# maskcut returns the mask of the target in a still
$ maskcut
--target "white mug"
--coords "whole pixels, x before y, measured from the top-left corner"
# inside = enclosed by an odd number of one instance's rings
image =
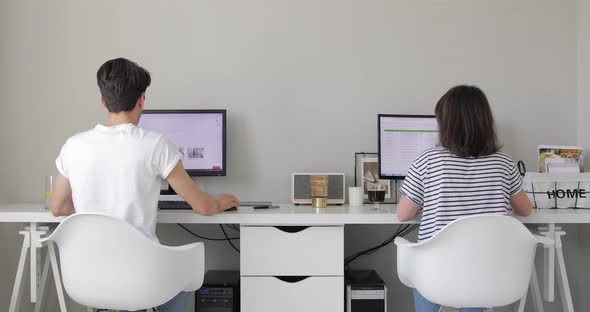
[[[364,195],[363,188],[361,187],[350,187],[348,188],[349,206],[357,207],[363,205],[363,199]]]

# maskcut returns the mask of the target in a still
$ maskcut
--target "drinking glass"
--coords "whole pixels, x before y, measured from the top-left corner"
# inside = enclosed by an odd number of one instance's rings
[[[367,186],[368,198],[369,202],[375,205],[375,209],[378,210],[380,209],[380,204],[384,202],[386,193],[386,186],[383,184],[371,184]]]
[[[53,176],[45,176],[45,183],[44,202],[44,209],[49,210],[50,208],[50,204],[53,187]]]

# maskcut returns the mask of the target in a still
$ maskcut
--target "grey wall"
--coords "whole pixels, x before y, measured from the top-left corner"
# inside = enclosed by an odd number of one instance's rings
[[[44,175],[55,173],[53,162],[66,137],[89,128],[104,119],[94,75],[104,60],[124,55],[151,70],[153,82],[147,93],[147,108],[226,108],[228,112],[228,177],[197,179],[209,192],[231,191],[244,200],[289,201],[291,171],[344,171],[352,184],[354,151],[376,151],[376,113],[431,114],[436,101],[449,87],[461,83],[477,84],[485,90],[492,104],[504,150],[534,169],[537,144],[590,144],[585,123],[575,116],[587,112],[588,95],[576,91],[588,85],[588,70],[576,70],[588,61],[579,50],[588,52],[588,14],[576,10],[577,6],[587,8],[587,1],[522,0],[472,1],[467,0],[441,1],[383,0],[357,1],[328,0],[178,1],[171,2],[121,1],[80,2],[75,0],[46,2],[7,0],[0,2],[0,82],[1,106],[0,202],[41,201]],[[387,248],[356,263],[355,267],[377,268],[390,284],[390,302],[399,312],[411,309],[410,292],[396,281],[393,248]],[[19,244],[15,225],[1,225],[0,303],[8,303]],[[393,227],[350,226],[346,231],[346,253],[351,253],[378,242],[394,231]],[[207,243],[207,261],[209,268],[239,268],[238,256],[223,243]],[[165,243],[180,244],[194,240],[174,226],[160,226],[157,231]],[[568,258],[574,268],[582,267],[584,251],[581,241],[574,235],[569,238],[575,258]],[[572,275],[576,304],[582,301],[582,290],[590,286],[590,277]],[[219,236],[216,226],[193,226],[193,230]],[[570,112],[555,119],[556,111]]]

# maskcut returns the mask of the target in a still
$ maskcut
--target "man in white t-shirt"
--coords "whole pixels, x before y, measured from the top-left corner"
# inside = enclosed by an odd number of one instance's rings
[[[155,230],[157,214],[157,205],[161,183],[165,178],[179,196],[190,204],[194,211],[204,215],[213,215],[233,207],[238,207],[239,203],[234,195],[222,194],[215,198],[200,190],[184,169],[178,147],[159,133],[144,130],[137,127],[144,106],[145,92],[151,81],[148,71],[127,59],[119,58],[108,61],[100,67],[97,73],[97,80],[101,95],[101,103],[108,111],[108,119],[91,130],[77,134],[67,140],[56,160],[56,165],[59,173],[55,179],[51,202],[51,209],[54,216],[64,216],[79,212],[95,212],[107,214],[126,221],[153,240],[157,241]]]

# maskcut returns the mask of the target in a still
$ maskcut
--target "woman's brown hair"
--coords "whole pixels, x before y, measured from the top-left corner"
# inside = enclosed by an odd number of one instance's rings
[[[489,103],[483,91],[474,86],[461,85],[452,88],[440,98],[435,108],[435,115],[438,123],[439,131],[439,142],[441,146],[447,149],[452,153],[461,157],[477,157],[490,155],[500,150],[501,147],[498,145],[496,135],[493,117]]]

